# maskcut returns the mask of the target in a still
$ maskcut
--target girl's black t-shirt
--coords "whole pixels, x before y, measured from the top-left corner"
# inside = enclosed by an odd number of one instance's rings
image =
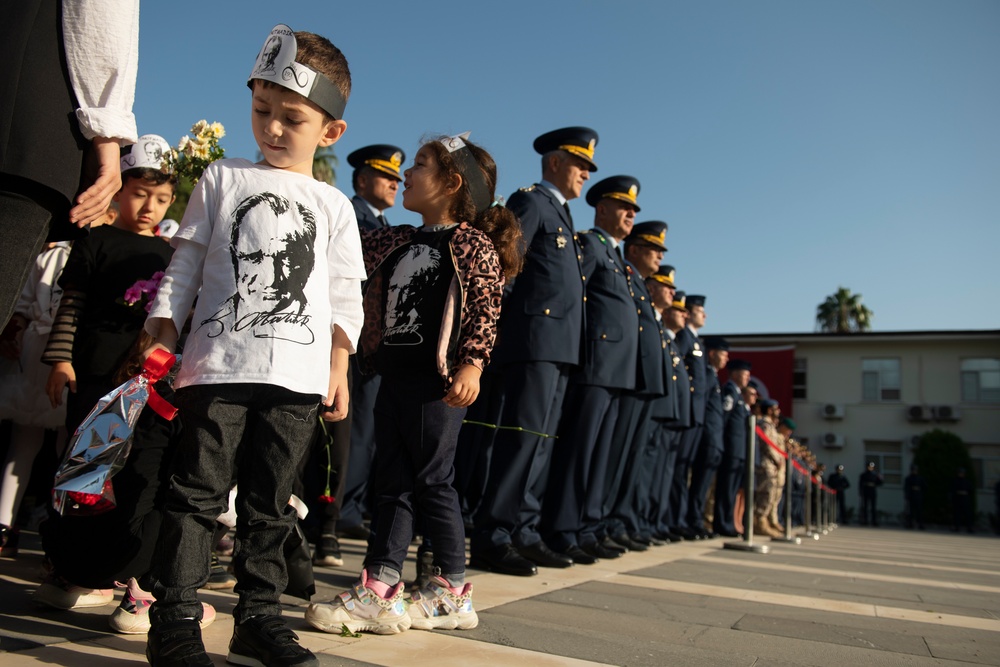
[[[155,273],[165,271],[173,252],[169,244],[159,237],[145,236],[111,226],[102,226],[95,229],[86,237],[75,241],[59,282],[63,288],[84,292],[86,301],[76,328],[73,350],[73,365],[77,376],[109,376],[115,373],[126,358],[146,319],[145,300],[130,307],[124,303],[125,292],[138,281],[151,279]]]
[[[450,284],[455,274],[455,270],[449,244],[456,226],[445,228],[422,228],[415,232],[411,240],[393,251],[381,265],[383,292],[383,316],[381,340],[376,356],[376,367],[383,376],[431,372],[436,373],[436,352]]]

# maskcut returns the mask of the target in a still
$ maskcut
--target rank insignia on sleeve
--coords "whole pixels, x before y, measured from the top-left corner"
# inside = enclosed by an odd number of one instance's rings
[[[566,237],[562,235],[558,235],[555,240],[557,248],[562,249],[566,247],[568,242]]]

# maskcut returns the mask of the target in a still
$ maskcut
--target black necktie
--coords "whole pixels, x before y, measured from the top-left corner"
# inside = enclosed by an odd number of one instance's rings
[[[377,217],[377,219],[381,226],[384,227],[388,226],[388,224],[386,219],[384,215],[380,213]]]
[[[563,202],[563,206],[566,212],[567,218],[568,219],[570,224],[572,225],[573,220],[571,215],[570,208],[568,202]]]

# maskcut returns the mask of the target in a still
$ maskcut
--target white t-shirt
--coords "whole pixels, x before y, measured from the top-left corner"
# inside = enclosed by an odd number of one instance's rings
[[[332,330],[338,324],[349,337],[353,353],[363,320],[360,283],[366,277],[354,207],[340,190],[303,175],[252,163],[241,158],[216,161],[207,168],[192,195],[179,229],[171,241],[176,251],[156,294],[145,328],[155,336],[160,325],[156,318],[170,318],[179,332],[197,294],[198,299],[175,386],[230,383],[268,383],[302,393],[327,395]]]

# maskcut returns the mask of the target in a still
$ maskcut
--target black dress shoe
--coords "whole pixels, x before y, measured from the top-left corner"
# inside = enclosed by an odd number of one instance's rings
[[[573,565],[573,559],[569,556],[557,553],[548,547],[542,540],[531,545],[519,547],[517,552],[524,558],[538,566],[557,568],[567,568]]]
[[[470,566],[479,569],[517,576],[532,576],[537,574],[537,568],[533,563],[520,555],[513,545],[506,544],[488,550],[471,552]]]
[[[656,537],[668,543],[677,543],[683,541],[682,537],[668,530],[655,533]]]
[[[669,543],[656,537],[651,537],[649,542],[650,546],[663,546]]]
[[[624,552],[617,550],[613,550],[606,548],[602,543],[591,543],[580,547],[584,552],[596,558],[612,559],[621,557]]]
[[[637,533],[633,533],[629,535],[629,536],[632,541],[643,545],[650,546],[651,544],[651,539],[643,534]]]
[[[740,534],[734,531],[722,530],[718,534],[719,536],[727,538],[736,538],[741,536]]]
[[[623,533],[610,538],[616,545],[631,551],[644,551],[648,550],[648,546],[636,541],[630,536]],[[609,546],[606,543],[605,546]]]
[[[583,565],[591,565],[598,562],[598,558],[584,551],[577,545],[573,545],[561,553],[572,559],[572,562]]]
[[[693,531],[685,527],[673,528],[671,531],[681,536],[685,540],[694,541],[699,539],[698,535]]]
[[[604,536],[599,543],[599,544],[606,549],[612,551],[616,551],[622,554],[626,553],[629,551],[628,547],[619,544],[609,536]]]

